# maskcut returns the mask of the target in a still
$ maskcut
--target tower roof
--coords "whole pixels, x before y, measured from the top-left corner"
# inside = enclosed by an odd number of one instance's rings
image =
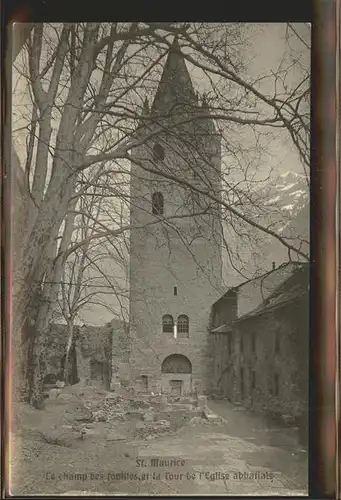
[[[152,113],[162,113],[166,112],[176,104],[188,104],[192,105],[197,103],[196,95],[193,86],[185,61],[184,57],[181,51],[177,37],[175,37],[169,51],[168,55],[159,84],[151,110]]]

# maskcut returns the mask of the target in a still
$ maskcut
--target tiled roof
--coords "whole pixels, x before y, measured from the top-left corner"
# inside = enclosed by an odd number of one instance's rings
[[[303,296],[307,295],[309,291],[309,265],[301,264],[290,277],[280,284],[277,288],[261,305],[251,312],[244,315],[235,321],[239,321],[265,313],[275,308],[284,306],[290,302],[297,300]]]
[[[228,333],[231,329],[233,324],[259,315],[267,312],[275,308],[282,307],[308,294],[309,288],[309,274],[310,270],[309,263],[291,263],[292,270],[286,278],[282,273],[281,280],[277,281],[276,287],[276,279],[271,282],[271,289],[269,286],[267,292],[270,292],[264,300],[253,309],[248,311],[244,314],[233,320],[229,323],[225,323],[211,330],[211,333]],[[227,294],[233,290],[242,290],[243,286],[253,281],[261,279],[256,277],[254,280],[249,280],[234,288],[229,290],[220,300],[227,296]],[[277,272],[274,270],[269,273],[267,273],[260,278],[265,278],[271,274]],[[289,266],[285,265],[278,269],[282,269]]]
[[[302,263],[298,262],[290,262],[282,264],[275,269],[269,271],[259,276],[254,277],[247,280],[238,285],[235,286],[228,289],[213,305],[216,304],[225,297],[226,297],[232,292],[240,291],[247,285],[253,282],[266,282],[267,278],[273,276],[277,274],[279,275],[282,270],[288,268],[288,269],[292,268],[292,273],[298,267],[302,266]]]

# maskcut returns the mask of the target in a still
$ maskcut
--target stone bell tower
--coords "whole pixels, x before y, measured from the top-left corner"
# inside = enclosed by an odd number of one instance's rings
[[[221,252],[222,235],[219,198],[221,194],[221,164],[220,139],[205,101],[199,104],[179,43],[175,38],[168,55],[153,103],[150,109],[146,101],[138,133],[138,145],[132,150],[131,181],[131,224],[134,228],[130,237],[130,331],[131,341],[130,366],[134,388],[143,392],[161,392],[177,394],[187,394],[195,391],[204,392],[208,386],[208,371],[207,350],[209,317],[212,303],[219,297],[222,271]]]

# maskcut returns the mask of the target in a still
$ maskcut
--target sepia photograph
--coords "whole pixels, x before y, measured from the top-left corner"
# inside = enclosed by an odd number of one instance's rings
[[[311,23],[247,23],[173,22],[51,23],[13,24],[11,124],[11,320],[9,392],[11,396],[8,488],[11,495],[122,496],[308,496],[309,408],[310,161]]]

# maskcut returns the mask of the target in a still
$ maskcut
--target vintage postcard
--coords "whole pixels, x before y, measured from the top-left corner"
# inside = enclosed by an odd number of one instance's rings
[[[11,223],[12,297],[10,452],[8,491],[13,495],[145,495],[306,496],[308,491],[310,208],[310,167],[311,25],[307,23],[216,23],[203,22],[51,23],[15,24],[13,30],[11,156],[12,219]]]

